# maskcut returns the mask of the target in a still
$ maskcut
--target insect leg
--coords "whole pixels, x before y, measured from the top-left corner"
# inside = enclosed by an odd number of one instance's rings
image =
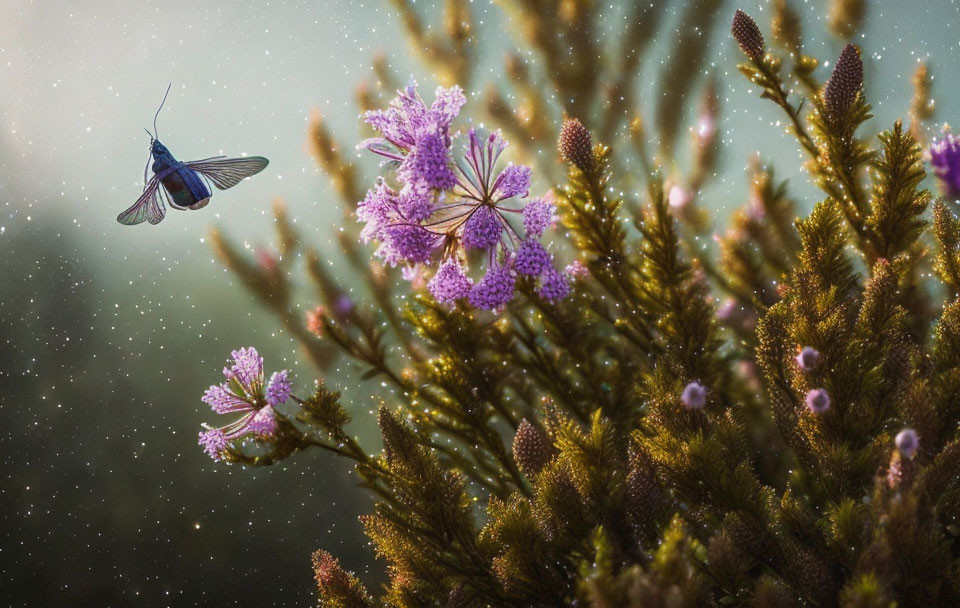
[[[166,190],[166,188],[161,185],[159,188],[159,191],[166,201],[167,205],[172,208],[177,209],[178,207],[174,205],[171,199],[169,194]]]

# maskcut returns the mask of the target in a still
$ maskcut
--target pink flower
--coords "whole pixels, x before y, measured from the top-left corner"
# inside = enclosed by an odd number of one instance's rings
[[[240,418],[222,427],[204,426],[206,430],[200,433],[198,442],[216,462],[223,459],[231,441],[248,437],[265,439],[274,435],[278,427],[274,406],[281,405],[289,399],[291,391],[288,371],[284,370],[273,373],[269,382],[264,383],[263,360],[254,347],[232,351],[233,365],[222,370],[226,379],[223,383],[209,387],[201,400],[219,414],[243,414]]]
[[[896,436],[895,441],[897,449],[904,458],[912,459],[918,448],[919,444],[919,439],[915,430],[908,428],[901,430]]]
[[[801,370],[806,372],[814,369],[819,365],[820,359],[820,353],[816,349],[809,347],[803,347],[795,358],[798,366]]]
[[[466,298],[473,307],[495,309],[510,301],[515,296],[514,272],[525,274],[538,282],[541,295],[554,301],[569,294],[569,276],[556,270],[540,241],[545,229],[555,222],[555,208],[549,196],[528,201],[533,171],[527,166],[499,162],[508,144],[499,131],[481,133],[473,127],[467,131],[462,149],[455,152],[450,126],[466,99],[459,88],[437,90],[437,100],[429,109],[412,86],[400,93],[387,110],[366,113],[365,121],[383,134],[360,145],[391,161],[397,167],[393,175],[402,186],[398,190],[388,184],[389,177],[382,177],[357,207],[357,219],[365,224],[360,237],[366,242],[375,241],[380,245],[374,254],[390,265],[427,271],[428,289],[439,301],[450,302]],[[468,278],[467,253],[476,272],[481,278]]]
[[[322,305],[318,305],[313,310],[306,312],[306,329],[311,333],[318,337],[322,336],[324,328],[323,317],[325,313],[325,309]]]
[[[681,394],[681,401],[686,409],[701,410],[706,404],[707,392],[707,388],[697,381],[692,381],[686,385]]]
[[[825,389],[813,389],[808,392],[806,396],[805,401],[808,410],[815,414],[821,414],[825,412],[830,408],[831,400],[829,395]]]
[[[668,202],[671,208],[678,210],[682,210],[688,206],[693,199],[692,193],[687,189],[679,185],[673,185],[670,190],[668,196]]]

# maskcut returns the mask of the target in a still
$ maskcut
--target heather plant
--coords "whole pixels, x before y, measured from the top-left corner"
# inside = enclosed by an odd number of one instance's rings
[[[365,122],[377,132],[359,146],[385,160],[368,194],[318,117],[310,126],[314,153],[349,206],[340,241],[353,272],[367,280],[368,298],[349,293],[277,206],[278,259],[252,264],[218,234],[214,242],[224,260],[280,320],[322,373],[340,352],[386,386],[377,415],[383,450],[361,445],[347,430],[353,414],[368,409],[342,403],[332,372],[310,386],[279,371],[266,383],[262,361],[253,349],[236,350],[224,384],[212,386],[203,398],[217,413],[242,414],[236,423],[200,434],[204,449],[227,464],[268,465],[317,446],[352,462],[359,481],[377,501],[359,520],[389,574],[383,589],[369,590],[326,549],[312,556],[320,606],[371,606],[954,606],[960,603],[960,547],[958,543],[960,439],[960,221],[953,212],[960,153],[950,132],[933,141],[927,155],[946,201],[925,190],[924,121],[931,117],[928,72],[918,71],[908,128],[899,120],[872,138],[863,131],[870,115],[860,48],[847,44],[821,83],[788,0],[773,2],[772,50],[752,17],[737,10],[730,29],[746,60],[739,69],[783,115],[806,159],[805,169],[824,197],[805,218],[769,165],[751,162],[749,201],[710,248],[696,240],[710,225],[698,200],[716,162],[717,81],[706,79],[693,127],[689,171],[679,171],[674,154],[683,97],[698,84],[673,69],[700,65],[708,42],[682,34],[663,79],[666,102],[655,109],[659,148],[655,154],[632,92],[643,42],[659,26],[660,3],[635,7],[621,42],[627,50],[609,74],[586,59],[599,53],[588,3],[508,2],[539,55],[543,78],[558,94],[548,98],[523,60],[510,55],[505,69],[520,102],[514,110],[495,84],[483,100],[486,116],[503,130],[481,130],[465,91],[471,85],[472,24],[466,3],[448,3],[445,38],[433,33],[403,1],[406,26],[443,82],[428,106],[411,83],[379,110],[369,89],[360,89]],[[287,277],[296,258],[303,258],[320,300],[298,319]],[[829,26],[848,39],[863,18],[865,2],[834,2]],[[708,21],[719,2],[692,2],[684,28]],[[397,84],[381,59],[374,63],[381,83]],[[640,200],[623,197],[629,183],[643,185]],[[531,197],[535,176],[555,187]],[[544,141],[556,142],[556,156],[535,153]]]

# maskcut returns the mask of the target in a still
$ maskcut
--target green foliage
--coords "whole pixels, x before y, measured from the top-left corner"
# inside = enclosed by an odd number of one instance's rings
[[[360,519],[390,579],[374,598],[325,553],[314,561],[323,606],[645,606],[954,606],[960,604],[960,437],[960,223],[945,202],[934,203],[932,231],[926,216],[931,200],[917,136],[897,122],[872,144],[858,135],[871,110],[859,87],[849,105],[831,113],[813,77],[814,59],[801,55],[795,39],[793,76],[812,97],[810,113],[789,98],[778,57],[757,53],[740,69],[785,113],[824,198],[801,220],[786,184],[775,179],[773,169],[753,162],[750,173],[751,204],[737,214],[716,249],[698,244],[700,214],[670,206],[659,172],[621,171],[608,145],[585,146],[555,191],[569,240],[557,254],[582,260],[591,273],[573,283],[573,296],[555,304],[542,300],[529,280],[518,279],[519,297],[499,314],[440,304],[423,295],[398,297],[385,268],[362,269],[376,306],[360,305],[338,314],[333,304],[344,292],[314,252],[306,265],[324,307],[318,318],[323,330],[308,343],[318,365],[330,344],[339,348],[368,380],[377,377],[387,389],[379,415],[384,450],[370,455],[344,430],[350,419],[337,394],[319,384],[292,420],[284,418],[274,454],[248,464],[264,464],[316,446],[354,461],[361,481],[376,496],[376,505]],[[220,244],[252,290],[267,290],[285,274],[256,268]],[[289,317],[289,284],[261,299],[283,318]],[[907,426],[918,432],[919,449],[897,448],[894,437]],[[637,180],[646,183],[644,200],[629,200],[630,227],[622,200]],[[282,229],[285,252],[302,247],[292,230]],[[947,285],[947,302],[940,305],[933,272]],[[691,387],[707,391],[703,406],[684,393]],[[938,244],[932,265],[926,256],[929,230]],[[729,298],[740,316],[717,308],[719,298]],[[817,351],[808,362],[796,358],[804,347]],[[511,79],[522,82],[524,73],[515,65]]]
[[[960,291],[960,222],[942,200],[936,203],[934,207],[934,233],[939,245],[934,266],[934,270],[952,291],[952,296],[956,296]]]
[[[588,265],[592,273],[610,289],[622,288],[623,265],[626,257],[624,228],[618,216],[621,200],[610,196],[607,187],[611,178],[611,148],[598,144],[593,151],[594,166],[585,171],[573,163],[569,164],[568,184],[560,191],[560,208],[564,224],[571,229],[574,247],[588,256]]]
[[[901,122],[897,120],[892,131],[885,131],[879,135],[883,153],[872,163],[875,173],[869,214],[866,220],[866,227],[871,233],[876,256],[892,259],[902,253],[909,251],[919,238],[926,224],[921,217],[929,204],[932,195],[926,190],[918,190],[926,174],[923,168],[921,148],[909,132],[905,132]]]
[[[814,109],[810,116],[810,122],[813,132],[813,140],[817,147],[817,155],[811,166],[822,188],[839,203],[850,225],[861,241],[860,248],[866,248],[870,244],[866,224],[868,213],[866,196],[860,177],[861,172],[873,158],[874,154],[862,139],[857,137],[856,132],[861,125],[872,117],[871,108],[860,92],[849,111],[839,114],[832,113],[826,108],[822,95],[815,96],[813,100]]]

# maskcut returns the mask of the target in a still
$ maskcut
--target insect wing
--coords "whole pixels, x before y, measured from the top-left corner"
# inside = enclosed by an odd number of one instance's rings
[[[262,171],[269,163],[268,159],[258,156],[253,157],[233,158],[215,158],[189,162],[185,163],[186,166],[209,179],[218,189],[224,190],[234,186],[244,179]]]
[[[119,223],[127,225],[135,225],[147,221],[151,224],[158,224],[165,217],[165,207],[158,194],[159,180],[155,175],[148,183],[144,191],[134,204],[116,217]]]

